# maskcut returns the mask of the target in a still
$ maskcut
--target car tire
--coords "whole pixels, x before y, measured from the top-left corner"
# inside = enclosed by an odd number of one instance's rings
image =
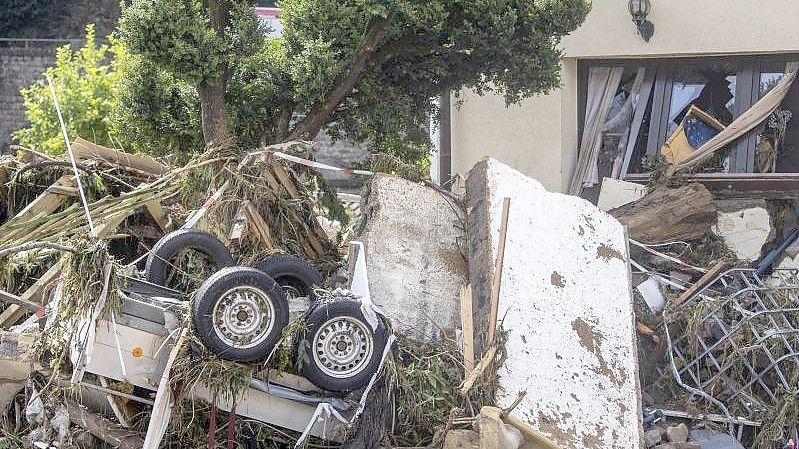
[[[206,232],[195,229],[182,229],[168,233],[155,244],[148,256],[145,268],[145,277],[148,282],[166,287],[171,287],[167,284],[171,265],[173,260],[183,249],[191,249],[205,254],[213,264],[220,268],[233,265],[234,261],[227,247],[216,237]]]
[[[278,254],[269,256],[255,264],[255,268],[262,271],[274,279],[281,287],[290,304],[294,298],[308,298],[304,309],[310,309],[315,303],[317,299],[314,293],[314,286],[320,286],[323,280],[321,273],[308,263],[305,259],[291,255]]]
[[[311,311],[306,320],[307,329],[306,338],[310,346],[309,355],[302,370],[302,375],[322,389],[343,393],[360,389],[367,385],[375,372],[379,369],[389,332],[381,321],[376,330],[372,329],[363,315],[360,301],[349,299],[341,299],[319,304]]]
[[[289,323],[288,305],[280,287],[273,279],[261,271],[247,267],[227,267],[216,272],[202,284],[194,300],[192,320],[196,333],[204,345],[211,351],[223,359],[240,362],[254,362],[266,359],[280,339],[284,327]]]

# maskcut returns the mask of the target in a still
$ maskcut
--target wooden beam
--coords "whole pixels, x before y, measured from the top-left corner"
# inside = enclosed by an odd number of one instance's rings
[[[4,301],[24,308],[31,312],[37,312],[42,309],[42,305],[31,301],[26,300],[23,298],[6,291],[0,289],[0,301]]]
[[[159,201],[152,201],[144,204],[144,211],[149,215],[152,220],[161,231],[165,233],[167,232],[169,225],[169,219],[163,207]]]
[[[460,291],[460,304],[461,322],[463,345],[464,364],[465,376],[474,369],[475,361],[474,325],[473,320],[472,293],[472,289],[470,284],[465,284]]]
[[[53,212],[63,204],[67,197],[64,195],[57,194],[49,188],[30,203],[12,219],[15,221],[23,221],[39,215],[47,215]],[[52,187],[74,187],[73,175],[64,175],[53,183]]]
[[[491,346],[478,364],[466,377],[459,387],[459,391],[461,395],[466,396],[476,382],[491,364],[496,355],[497,350],[496,346]]]
[[[300,194],[298,189],[289,175],[281,164],[281,163],[273,159],[271,162],[271,165],[277,178],[289,194],[292,199],[300,199]]]
[[[729,266],[729,260],[723,259],[718,262],[711,268],[695,283],[681,294],[677,299],[672,302],[669,306],[672,309],[679,307],[688,300],[694,296],[703,288],[712,281],[724,270]]]
[[[501,284],[505,245],[507,232],[510,198],[505,197],[503,203],[497,255],[494,270],[491,288],[489,326],[487,332],[487,344],[492,346],[494,339],[498,317],[498,307]]]
[[[247,213],[252,230],[251,231],[270,249],[274,248],[275,246],[268,223],[263,218],[256,208],[248,201],[243,204]]]
[[[77,160],[98,159],[109,163],[135,169],[153,176],[161,175],[169,171],[168,168],[151,157],[143,154],[132,154],[119,150],[98,145],[78,137],[71,144],[72,152]]]

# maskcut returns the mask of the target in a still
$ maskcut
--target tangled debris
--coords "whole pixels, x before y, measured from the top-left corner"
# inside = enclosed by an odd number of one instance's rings
[[[288,165],[272,154],[273,148],[252,153],[240,159],[221,149],[212,149],[182,167],[170,167],[145,156],[133,156],[77,140],[80,174],[94,227],[89,225],[67,162],[29,154],[23,159],[3,157],[0,172],[4,181],[0,190],[0,239],[3,300],[10,300],[0,319],[4,328],[23,322],[18,329],[36,336],[35,369],[28,386],[7,404],[0,446],[19,447],[95,447],[101,442],[116,447],[141,447],[150,422],[153,394],[130,382],[111,379],[87,371],[95,329],[85,323],[101,323],[95,332],[116,332],[117,321],[125,317],[126,285],[137,276],[148,250],[167,231],[191,224],[227,242],[238,265],[250,265],[272,253],[299,254],[327,275],[336,272],[342,265],[343,232],[350,217],[319,174],[306,167]],[[160,448],[232,447],[233,441],[253,447],[291,447],[304,438],[299,432],[236,414],[235,408],[256,380],[297,379],[309,349],[302,316],[291,320],[271,356],[261,364],[246,364],[225,360],[205,348],[191,331],[174,362],[169,383],[176,406]],[[457,393],[465,374],[462,353],[454,341],[422,343],[401,338],[366,403],[361,420],[344,435],[345,445],[386,443],[397,446],[440,446],[448,429],[468,424],[484,405],[493,405],[495,365],[481,374],[466,396]],[[175,274],[183,279],[175,284],[190,297],[203,279],[204,255],[188,251],[171,261]],[[189,314],[174,312],[173,333],[188,326]],[[308,152],[304,143],[295,143],[276,150]],[[340,222],[337,233],[325,232],[320,223]],[[47,319],[47,332],[38,332],[37,320],[43,314]],[[312,447],[331,444],[313,436],[305,444]],[[211,392],[205,399],[190,393],[199,388]],[[342,399],[357,404],[360,391]],[[221,409],[221,403],[233,403],[230,413]],[[395,424],[385,428],[387,410]],[[391,160],[380,162],[397,169]]]

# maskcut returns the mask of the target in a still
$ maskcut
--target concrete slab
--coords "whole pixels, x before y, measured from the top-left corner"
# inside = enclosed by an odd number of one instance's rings
[[[754,261],[760,258],[762,247],[769,239],[773,231],[769,214],[766,208],[765,201],[752,201],[748,202],[734,201],[717,201],[719,209],[717,223],[712,229],[714,233],[722,239],[727,247],[735,253],[738,259],[746,261]]]
[[[466,279],[465,249],[460,248],[465,241],[464,229],[465,215],[461,207],[437,190],[394,176],[379,174],[372,179],[369,196],[363,209],[365,224],[357,237],[366,247],[368,275],[372,300],[382,308],[397,330],[416,338],[437,339],[445,332],[452,336],[460,321],[459,292]]]
[[[480,162],[471,170],[467,183],[467,196],[470,281],[474,288],[474,308],[478,317],[485,315],[492,269],[497,247],[503,197],[511,197],[508,229],[498,315],[504,329],[509,331],[506,347],[509,357],[499,372],[501,390],[497,398],[501,407],[508,407],[522,390],[528,393],[513,413],[565,448],[614,449],[640,448],[642,437],[636,342],[626,240],[622,224],[581,198],[547,192],[539,182],[491,158]]]
[[[33,359],[33,352],[32,348],[34,336],[30,334],[20,334],[4,331],[0,333],[0,411],[6,410],[14,396],[24,388],[31,374]]]
[[[647,191],[647,186],[640,184],[609,178],[604,178],[602,183],[597,205],[601,210],[606,211],[619,207],[637,200],[646,195]]]

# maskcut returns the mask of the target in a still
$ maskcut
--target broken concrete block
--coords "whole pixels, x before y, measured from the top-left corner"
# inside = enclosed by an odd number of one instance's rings
[[[728,434],[713,430],[702,429],[690,430],[690,438],[692,442],[698,445],[703,449],[746,449],[736,439]]]
[[[765,202],[766,201],[717,201],[716,204],[719,209],[717,223],[712,229],[715,234],[722,239],[727,247],[734,252],[739,260],[752,261],[760,259],[762,246],[768,241],[772,231],[771,221]]]
[[[687,427],[684,423],[682,423],[676,426],[671,426],[666,429],[667,438],[669,442],[674,443],[683,443],[688,441],[689,431]]]
[[[659,429],[652,429],[644,432],[644,441],[647,448],[651,448],[659,444],[662,440],[661,433]]]
[[[480,449],[480,437],[477,431],[465,430],[454,429],[456,430],[451,430],[446,434],[443,446],[443,449]]]
[[[439,338],[442,332],[454,331],[460,321],[459,292],[466,279],[466,263],[464,253],[460,246],[465,240],[463,225],[465,218],[461,207],[437,190],[394,176],[379,174],[372,179],[369,196],[363,209],[365,224],[358,238],[366,247],[368,275],[372,300],[381,306],[398,331],[420,338]]]
[[[626,240],[621,223],[588,202],[577,197],[547,192],[539,182],[491,158],[479,162],[469,173],[467,184],[467,218],[470,282],[473,288],[473,305],[476,331],[485,333],[494,263],[496,256],[503,198],[511,198],[500,293],[498,316],[508,333],[507,359],[499,371],[498,406],[508,407],[522,390],[527,393],[513,413],[564,448],[630,449],[639,447],[642,440],[636,342]]]
[[[603,178],[597,206],[605,212],[635,201],[643,197],[648,191],[646,185],[639,184],[611,178]]]
[[[15,395],[23,389],[31,374],[33,355],[32,347],[33,336],[29,334],[19,334],[10,332],[0,331],[0,410],[6,410]]]

